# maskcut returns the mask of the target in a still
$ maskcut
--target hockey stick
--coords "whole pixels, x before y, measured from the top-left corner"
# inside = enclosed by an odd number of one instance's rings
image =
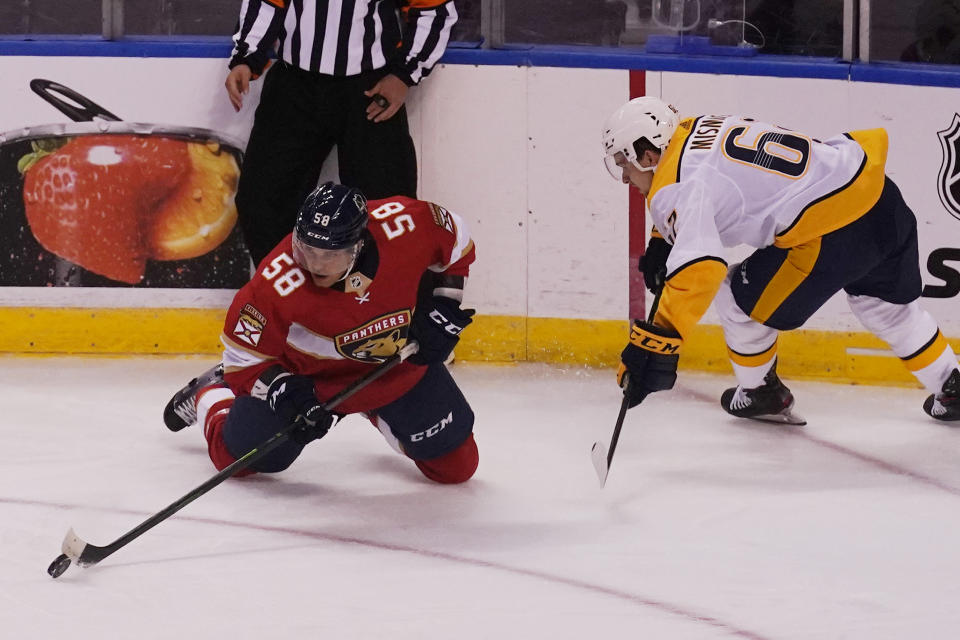
[[[66,535],[62,545],[62,554],[55,559],[48,568],[48,574],[55,579],[63,574],[72,562],[84,568],[98,563],[171,516],[227,479],[256,462],[288,440],[290,434],[299,424],[294,422],[284,428],[222,470],[214,476],[159,512],[149,518],[106,546],[96,546],[83,541],[71,528]],[[329,400],[323,405],[325,409],[331,410],[417,352],[418,346],[416,342],[411,342],[369,372],[352,383]]]
[[[606,481],[619,438],[622,427],[629,405],[629,393],[631,382],[629,374],[625,373],[627,380],[626,388],[608,450],[599,440],[593,444],[591,450],[591,458],[602,489]],[[648,322],[653,322],[663,289],[662,285],[657,291],[648,314]]]

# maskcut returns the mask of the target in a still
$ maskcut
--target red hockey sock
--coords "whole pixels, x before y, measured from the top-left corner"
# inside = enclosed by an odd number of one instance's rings
[[[470,479],[477,469],[479,460],[478,450],[472,432],[465,441],[456,449],[440,457],[427,460],[414,460],[415,464],[427,478],[436,482],[446,484],[455,484],[464,482]]]
[[[237,460],[227,449],[222,437],[222,431],[225,425],[229,411],[233,404],[234,398],[230,397],[219,401],[210,406],[204,422],[204,435],[208,444],[208,454],[214,465],[218,470],[222,470]],[[256,472],[248,468],[235,473],[234,477],[244,477]],[[198,398],[207,390],[203,390],[198,394]]]

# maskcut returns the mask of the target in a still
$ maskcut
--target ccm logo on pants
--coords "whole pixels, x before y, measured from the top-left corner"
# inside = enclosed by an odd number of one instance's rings
[[[417,442],[436,435],[437,434],[453,422],[452,410],[447,416],[442,419],[436,424],[425,430],[414,434],[409,437],[412,442]]]

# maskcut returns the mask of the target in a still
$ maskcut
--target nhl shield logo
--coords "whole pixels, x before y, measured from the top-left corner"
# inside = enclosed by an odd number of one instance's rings
[[[947,129],[937,132],[943,152],[942,161],[937,184],[939,196],[943,205],[951,215],[960,220],[960,114],[955,114],[951,124]]]

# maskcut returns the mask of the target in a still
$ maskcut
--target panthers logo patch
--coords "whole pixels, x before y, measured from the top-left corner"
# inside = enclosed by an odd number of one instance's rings
[[[337,351],[346,358],[367,362],[382,362],[399,351],[405,344],[411,316],[410,310],[405,309],[382,316],[360,327],[336,336],[335,341]]]

